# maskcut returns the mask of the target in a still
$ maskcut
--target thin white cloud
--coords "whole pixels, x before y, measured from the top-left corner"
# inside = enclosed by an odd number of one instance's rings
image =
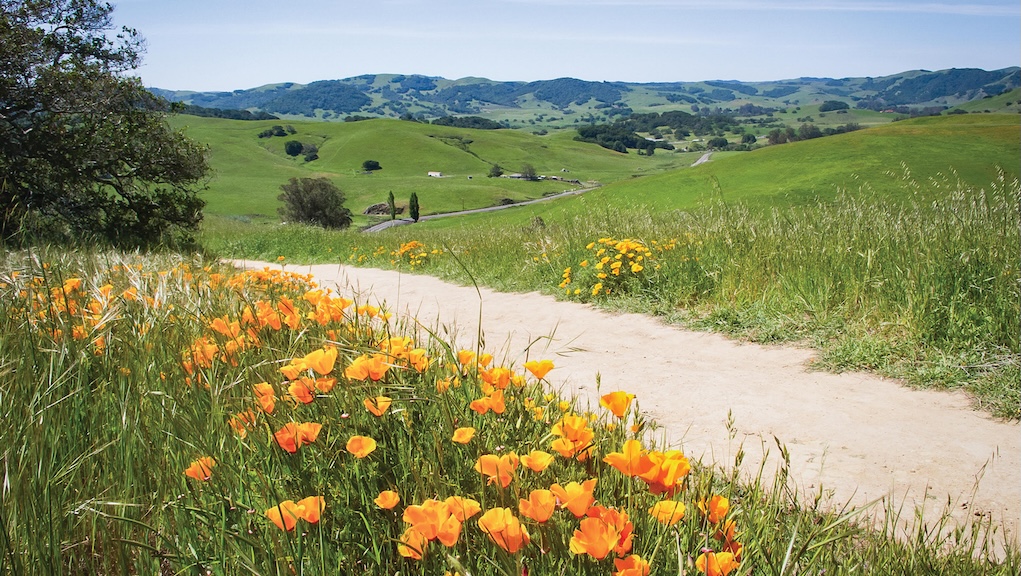
[[[1017,2],[1005,3],[939,2],[867,2],[830,0],[825,1],[770,0],[576,0],[504,0],[511,3],[571,6],[644,7],[711,10],[720,11],[777,11],[889,13],[959,15],[968,16],[1021,16],[1021,7]]]

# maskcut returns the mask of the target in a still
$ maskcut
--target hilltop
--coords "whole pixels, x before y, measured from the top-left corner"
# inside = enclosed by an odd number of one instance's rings
[[[938,111],[1000,95],[1021,86],[1021,68],[1013,67],[990,71],[978,69],[915,70],[882,77],[832,78],[807,77],[763,82],[724,80],[649,83],[595,82],[569,78],[528,82],[503,82],[473,77],[454,80],[416,75],[378,74],[300,84],[288,82],[226,92],[150,89],[169,100],[203,108],[269,113],[281,118],[332,120],[359,118],[411,118],[424,120],[463,115],[481,116],[508,128],[555,128],[610,121],[637,112],[731,112],[753,117],[800,111],[802,106],[818,106],[827,102],[846,104],[849,109],[882,112]]]

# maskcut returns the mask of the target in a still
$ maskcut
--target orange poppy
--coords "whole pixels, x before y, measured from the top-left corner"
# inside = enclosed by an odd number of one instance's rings
[[[459,496],[451,496],[444,501],[450,512],[458,521],[463,523],[469,518],[480,512],[481,508],[479,502],[472,499]]]
[[[624,558],[614,559],[614,565],[617,570],[613,572],[613,576],[648,576],[651,570],[650,565],[637,554],[633,554]]]
[[[458,361],[461,366],[466,366],[474,360],[475,356],[475,352],[468,350],[463,349],[457,352]]]
[[[685,478],[690,471],[690,463],[680,450],[669,450],[665,452],[651,451],[646,455],[651,463],[649,469],[639,474],[639,477],[649,485],[650,491],[654,494],[663,494],[672,495],[682,486]]]
[[[505,410],[505,402],[503,390],[495,390],[489,395],[471,402],[469,408],[481,415],[485,414],[490,410],[497,414],[503,414]]]
[[[635,396],[635,395],[621,391],[617,391],[604,395],[600,399],[600,405],[609,410],[618,418],[623,418]]]
[[[559,437],[551,443],[551,448],[566,458],[576,458],[581,461],[586,460],[593,446],[594,433],[588,426],[588,420],[580,416],[567,414],[556,424],[551,428],[551,433]]]
[[[618,532],[611,526],[598,518],[586,517],[581,520],[579,527],[574,533],[569,543],[570,551],[577,555],[586,554],[598,560],[605,558],[613,549],[619,538]]]
[[[740,563],[736,561],[733,554],[728,552],[704,552],[696,558],[696,569],[701,573],[711,576],[726,576],[731,572],[738,568]]]
[[[474,469],[486,477],[489,484],[498,483],[505,489],[510,483],[514,476],[514,472],[518,465],[519,459],[515,453],[511,452],[502,456],[498,456],[493,454],[487,454],[478,458]]]
[[[633,525],[630,521],[626,512],[597,505],[591,507],[587,513],[587,517],[597,518],[612,528],[618,535],[618,539],[612,550],[619,556],[623,556],[631,551],[633,539]]]
[[[428,542],[422,533],[413,526],[410,526],[400,537],[397,548],[400,555],[404,557],[419,560],[424,556]]]
[[[669,500],[664,500],[657,503],[649,509],[649,514],[653,516],[656,520],[665,525],[672,526],[684,517],[685,509],[685,505],[681,502]]]
[[[315,381],[315,388],[324,394],[329,392],[333,389],[337,382],[336,378],[327,378],[317,378]]]
[[[417,348],[410,351],[408,355],[408,360],[410,364],[417,372],[421,373],[428,369],[430,364],[430,360],[427,355],[427,351],[421,348]]]
[[[573,481],[564,486],[557,483],[553,484],[550,488],[551,492],[558,498],[560,507],[569,509],[575,517],[584,517],[595,500],[592,494],[598,479],[594,478],[580,483]]]
[[[521,515],[540,523],[546,522],[552,515],[556,508],[557,500],[553,493],[549,490],[536,489],[531,491],[527,500],[523,499],[519,499],[519,511]]]
[[[279,446],[290,453],[295,453],[302,445],[314,442],[322,428],[321,424],[309,422],[299,423],[292,422],[286,424],[273,434]]]
[[[379,494],[374,500],[375,504],[380,508],[389,510],[395,508],[400,501],[399,494],[394,491],[386,490],[379,493]]]
[[[544,360],[538,361],[529,361],[524,363],[524,367],[534,376],[539,380],[543,379],[548,372],[554,368],[554,363],[550,360]]]
[[[714,495],[708,501],[701,499],[697,502],[697,506],[704,517],[708,519],[709,523],[716,524],[723,520],[729,510],[729,499],[720,495]]]
[[[308,368],[304,364],[296,363],[293,361],[286,365],[282,366],[279,370],[288,380],[294,380],[298,378],[303,371]]]
[[[391,405],[392,399],[386,396],[379,396],[372,398],[365,398],[363,401],[365,408],[376,417],[381,417],[388,409]]]
[[[509,369],[502,367],[496,367],[491,369],[482,371],[480,372],[480,376],[485,383],[498,390],[503,390],[507,388],[511,380],[512,373]]]
[[[315,388],[315,382],[310,378],[304,377],[291,382],[288,388],[288,392],[294,399],[303,404],[309,404],[313,402],[315,397],[313,391]]]
[[[411,505],[406,508],[402,517],[405,522],[410,524],[424,536],[427,541],[438,540],[447,547],[454,545],[459,537],[462,525],[457,516],[452,513],[447,502],[433,499],[428,499],[420,505]]]
[[[373,354],[371,357],[367,355],[363,355],[355,359],[345,370],[345,375],[348,379],[362,381],[368,378],[374,381],[381,380],[390,367],[386,360],[386,356],[382,354]]]
[[[375,440],[369,437],[357,435],[351,437],[346,444],[346,450],[359,459],[364,458],[376,449],[377,445]]]
[[[530,539],[529,534],[509,508],[495,508],[488,511],[479,519],[478,524],[481,530],[488,535],[491,540],[509,553],[515,553],[529,543]]]
[[[331,347],[316,350],[303,357],[302,362],[320,375],[325,376],[332,372],[338,353],[337,348]]]
[[[520,456],[520,462],[534,472],[539,473],[545,470],[553,461],[553,455],[543,451],[534,450],[528,454]]]
[[[602,460],[606,463],[610,465],[629,477],[633,477],[641,474],[649,470],[653,465],[646,454],[644,449],[640,441],[632,439],[625,442],[621,452],[610,453]]]
[[[455,430],[451,441],[462,444],[466,444],[471,441],[475,434],[476,429],[471,427],[460,427]]]
[[[216,463],[212,457],[204,456],[190,463],[184,473],[187,476],[199,481],[209,480],[211,476],[211,469]]]
[[[254,393],[262,411],[268,414],[272,414],[275,408],[275,401],[276,399],[274,390],[272,386],[265,382],[261,382],[253,386]]]
[[[309,496],[297,502],[297,509],[299,517],[310,523],[318,523],[322,512],[325,508],[325,499],[321,496]]]
[[[265,511],[266,517],[282,530],[290,531],[294,529],[300,514],[297,504],[290,500],[286,500],[278,505],[270,508]]]

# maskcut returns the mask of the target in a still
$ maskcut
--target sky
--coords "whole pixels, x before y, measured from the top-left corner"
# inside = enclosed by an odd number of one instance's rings
[[[500,81],[531,81],[570,77],[593,81],[658,82],[717,80],[764,81],[804,77],[877,77],[915,69],[980,68],[990,70],[1021,65],[1021,3],[1014,0],[360,0],[113,0],[115,25],[136,28],[148,42],[142,65],[136,72],[146,86],[175,90],[226,91],[283,82],[305,83],[370,74],[417,74],[447,78],[482,77]]]

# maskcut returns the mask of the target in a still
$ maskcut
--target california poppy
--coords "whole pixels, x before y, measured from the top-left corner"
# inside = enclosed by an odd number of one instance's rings
[[[697,506],[704,517],[712,524],[716,524],[723,520],[729,510],[729,499],[720,495],[714,495],[707,502],[704,498],[697,502]]]
[[[515,453],[512,452],[501,456],[491,454],[487,454],[479,457],[474,468],[478,472],[487,477],[488,483],[491,484],[499,482],[501,487],[506,488],[510,483],[514,476],[514,472],[518,465],[519,459]]]
[[[597,481],[596,477],[580,483],[573,481],[564,486],[557,483],[553,484],[550,488],[551,492],[558,498],[561,508],[567,508],[577,517],[583,517],[594,502],[593,492]]]
[[[399,554],[404,557],[419,560],[424,556],[428,542],[422,533],[413,526],[409,526],[399,538],[397,549]]]
[[[534,450],[529,453],[520,457],[520,463],[537,473],[544,471],[553,461],[553,455],[543,451]]]
[[[375,504],[382,509],[393,509],[400,502],[400,498],[397,492],[389,490],[386,490],[379,493],[379,494],[374,500]]]
[[[639,475],[647,471],[652,467],[652,463],[647,456],[642,446],[640,441],[632,439],[625,442],[621,452],[610,453],[602,460],[606,463],[612,466],[627,476],[632,477]]]
[[[481,530],[488,535],[491,540],[509,553],[515,553],[529,543],[530,539],[528,532],[520,523],[509,508],[495,508],[488,511],[479,519],[478,524]]]
[[[296,503],[290,500],[286,500],[278,505],[267,509],[265,513],[266,517],[282,530],[290,531],[295,528],[300,512]]]
[[[636,554],[633,554],[624,558],[620,558],[614,559],[614,565],[617,570],[613,572],[613,576],[648,576],[651,569],[649,563]]]
[[[316,372],[320,375],[325,376],[332,372],[338,353],[337,348],[331,347],[327,347],[311,352],[302,359],[304,364]]]
[[[377,445],[375,440],[369,437],[357,435],[351,437],[346,444],[346,450],[359,459],[364,458],[376,449]]]
[[[365,398],[363,401],[365,408],[376,417],[381,417],[388,409],[391,405],[392,399],[386,396],[379,396],[372,398]]]
[[[297,509],[299,517],[310,523],[318,523],[322,512],[325,508],[325,499],[321,496],[309,496],[297,502]]]
[[[696,569],[707,576],[726,576],[739,567],[739,562],[736,561],[732,553],[726,552],[715,553],[711,552],[704,552],[697,557],[696,562]]]
[[[670,500],[664,500],[657,503],[649,509],[649,514],[653,516],[656,520],[665,525],[672,526],[684,517],[685,509],[685,505],[681,502]]]
[[[524,363],[524,367],[534,376],[539,380],[543,379],[548,372],[554,368],[554,363],[550,360],[545,359],[540,361],[529,361]]]
[[[635,395],[621,391],[617,391],[604,395],[600,399],[600,405],[609,410],[618,418],[623,418],[635,396]]]
[[[546,522],[552,515],[556,508],[557,500],[553,493],[549,490],[536,489],[531,491],[527,500],[523,499],[519,499],[519,511],[521,515],[540,523]]]
[[[480,503],[475,500],[459,496],[451,496],[444,501],[453,516],[463,523],[468,519],[481,511]]]
[[[472,440],[476,431],[475,428],[469,427],[460,427],[455,430],[451,441],[462,444],[466,444]]]
[[[204,456],[194,461],[193,460],[185,471],[185,475],[199,481],[203,481],[208,480],[211,476],[211,469],[216,463],[212,457]]]

